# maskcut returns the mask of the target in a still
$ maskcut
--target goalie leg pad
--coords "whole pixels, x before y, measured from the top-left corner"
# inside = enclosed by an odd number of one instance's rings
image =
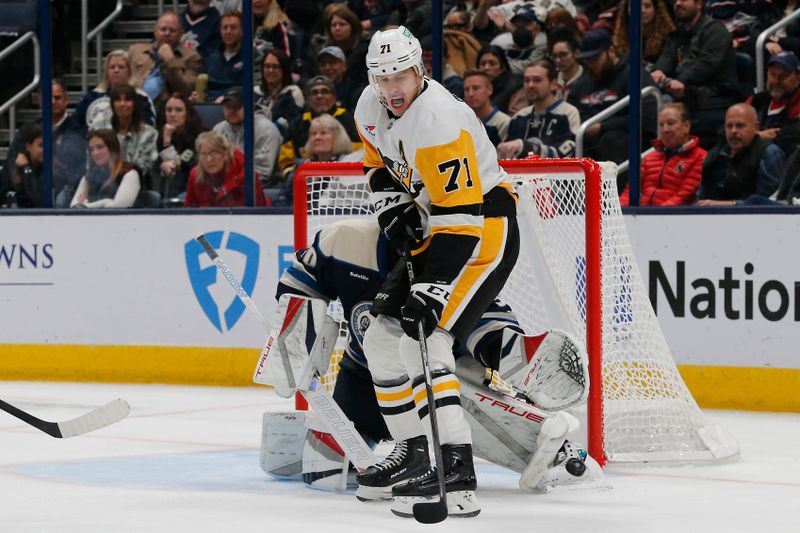
[[[263,414],[260,462],[261,468],[270,475],[281,478],[292,479],[301,479],[303,449],[307,429],[305,424],[306,412],[292,412],[268,412]]]
[[[526,401],[498,393],[482,385],[462,379],[461,400],[472,430],[473,447],[475,455],[522,474],[521,482],[536,484],[547,469],[552,465],[558,451],[564,441],[570,425],[567,417],[562,413],[552,413],[543,411]]]
[[[508,328],[504,331],[502,345],[505,355],[501,358],[499,371],[502,377],[525,394],[542,409],[556,411],[584,403],[588,395],[589,385],[588,356],[585,350],[573,336],[561,330],[552,330],[536,336],[521,335]]]
[[[338,336],[339,324],[327,314],[327,303],[320,299],[285,294],[279,299],[273,329],[268,338],[252,378],[255,383],[274,386],[278,390],[307,390],[315,371],[322,375],[326,372]]]
[[[307,418],[308,430],[305,437],[302,455],[302,479],[310,488],[329,491],[345,491],[348,486],[348,480],[349,462],[340,446],[336,443],[331,434],[324,431],[320,422],[316,420],[314,415],[310,414]]]

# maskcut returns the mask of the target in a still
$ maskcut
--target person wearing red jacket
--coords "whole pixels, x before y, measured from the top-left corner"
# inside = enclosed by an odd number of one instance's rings
[[[195,144],[198,162],[189,175],[184,206],[189,207],[222,207],[245,206],[244,156],[240,150],[234,148],[222,134],[214,131],[207,131],[198,136]],[[269,205],[265,199],[257,174],[254,180],[256,206]]]
[[[698,137],[690,135],[690,119],[687,105],[680,103],[667,103],[661,109],[658,119],[658,138],[652,142],[656,150],[643,157],[641,165],[641,185],[640,206],[669,206],[694,204],[702,173],[702,165],[707,153],[698,143]],[[627,186],[620,196],[620,205],[625,206],[630,205],[629,190]]]

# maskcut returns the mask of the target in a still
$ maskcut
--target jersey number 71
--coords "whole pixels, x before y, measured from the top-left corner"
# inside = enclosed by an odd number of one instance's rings
[[[460,158],[455,158],[438,164],[437,168],[440,174],[444,174],[449,170],[449,175],[443,191],[450,193],[457,190],[461,187],[460,182],[462,167],[466,171],[466,180],[464,185],[468,188],[473,188],[473,183],[467,157]]]

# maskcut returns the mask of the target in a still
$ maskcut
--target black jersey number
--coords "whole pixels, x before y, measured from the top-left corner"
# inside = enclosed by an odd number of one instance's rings
[[[466,176],[464,186],[468,188],[474,187],[467,157],[460,159],[456,158],[440,163],[437,167],[440,174],[449,173],[444,190],[447,194],[456,191],[461,187],[460,183],[461,179],[462,169],[464,169]]]

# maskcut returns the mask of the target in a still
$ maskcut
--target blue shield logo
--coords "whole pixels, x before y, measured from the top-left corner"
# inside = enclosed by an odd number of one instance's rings
[[[217,269],[214,264],[201,269],[200,257],[205,255],[201,245],[192,239],[185,243],[184,248],[187,270],[194,293],[205,315],[220,333],[224,332],[220,315],[220,308],[209,291],[210,287],[217,282]],[[234,232],[229,232],[226,245],[222,248],[225,231],[215,231],[204,234],[211,245],[218,250],[224,249],[241,253],[245,258],[245,268],[240,280],[242,286],[248,295],[252,295],[257,276],[260,256],[260,248],[257,242],[242,234]],[[241,316],[245,309],[245,305],[234,295],[231,288],[232,302],[224,309],[223,316],[226,331],[232,329]]]

